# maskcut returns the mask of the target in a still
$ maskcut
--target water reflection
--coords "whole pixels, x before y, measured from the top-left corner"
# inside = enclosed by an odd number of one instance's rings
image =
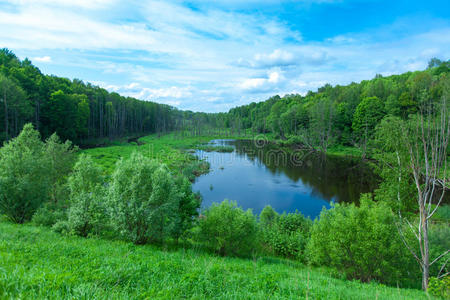
[[[211,166],[211,172],[199,177],[194,184],[193,189],[200,192],[203,197],[203,206],[208,207],[214,202],[220,202],[225,198],[236,200],[244,209],[251,208],[255,213],[259,213],[265,205],[270,205],[279,212],[292,212],[297,210],[314,219],[320,212],[323,207],[329,207],[331,201],[340,202],[356,202],[359,198],[360,193],[372,191],[376,186],[375,176],[369,166],[356,159],[331,156],[326,156],[313,152],[306,151],[282,150],[270,144],[256,144],[251,141],[235,140],[214,140],[214,144],[234,147],[236,151],[228,153],[196,151],[199,157],[208,161]]]

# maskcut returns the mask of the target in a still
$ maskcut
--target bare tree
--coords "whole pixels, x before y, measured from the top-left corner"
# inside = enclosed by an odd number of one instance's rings
[[[443,201],[445,193],[448,188],[447,161],[447,152],[450,132],[449,109],[447,103],[448,91],[443,95],[441,103],[434,103],[428,100],[424,101],[417,116],[408,121],[399,123],[400,127],[402,149],[396,151],[396,155],[399,173],[398,177],[399,185],[402,180],[402,165],[408,169],[412,175],[417,194],[418,224],[411,222],[399,212],[400,220],[404,222],[414,235],[418,244],[418,252],[417,246],[411,245],[405,237],[405,233],[399,228],[404,242],[422,269],[422,289],[427,290],[431,266],[447,256],[449,249],[436,257],[430,258],[429,227],[431,219]],[[400,192],[397,193],[398,201],[402,201]],[[444,270],[447,260],[439,270]],[[448,274],[438,274],[438,278],[445,276]]]

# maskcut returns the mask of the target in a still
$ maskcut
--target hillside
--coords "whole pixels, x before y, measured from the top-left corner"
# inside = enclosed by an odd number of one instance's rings
[[[122,299],[163,299],[186,298],[202,299],[207,298],[230,299],[315,299],[430,299],[423,291],[415,290],[401,289],[374,284],[367,284],[335,278],[327,271],[309,268],[298,263],[281,259],[261,258],[253,260],[219,257],[192,250],[162,250],[150,245],[138,246],[122,241],[111,241],[92,238],[64,237],[47,229],[25,225],[13,225],[2,221],[0,228],[0,298],[44,299],[49,298]]]

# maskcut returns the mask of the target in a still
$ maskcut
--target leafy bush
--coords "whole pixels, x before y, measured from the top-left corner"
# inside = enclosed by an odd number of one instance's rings
[[[196,194],[192,192],[192,188],[191,184],[186,177],[182,176],[176,177],[176,184],[178,188],[179,194],[179,198],[176,218],[175,223],[172,234],[177,241],[184,233],[191,229],[198,214],[198,210],[201,204],[201,198],[200,194]]]
[[[68,183],[70,191],[70,206],[68,214],[68,225],[71,232],[77,235],[86,236],[90,233],[100,234],[101,228],[107,223],[106,219],[105,208],[103,203],[104,196],[104,192],[102,172],[101,168],[95,164],[89,156],[83,154],[79,158],[74,168],[73,172],[68,179]]]
[[[409,285],[416,284],[418,270],[412,257],[400,239],[395,223],[394,215],[386,203],[374,203],[370,198],[370,194],[362,195],[360,207],[353,205],[337,204],[331,209],[322,211],[319,219],[315,221],[311,233],[311,237],[307,246],[307,255],[310,263],[315,265],[332,267],[344,273],[348,279],[358,279],[366,282],[374,280],[389,284],[398,284]]]
[[[429,281],[428,291],[431,295],[445,299],[449,299],[450,297],[450,276],[445,276],[445,277],[441,279],[437,279],[436,277],[431,277]]]
[[[55,132],[45,141],[44,154],[48,168],[47,175],[49,179],[50,189],[50,199],[55,202],[66,199],[68,193],[66,184],[67,178],[73,167],[76,160],[75,152],[78,150],[78,147],[74,147],[70,141],[63,143]]]
[[[68,234],[71,232],[70,226],[67,220],[61,220],[57,222],[52,226],[52,230],[58,233],[67,235]]]
[[[173,230],[179,199],[179,195],[173,180],[166,166],[162,165],[145,157],[138,153],[133,153],[129,159],[125,160],[121,160],[116,164],[116,169],[112,176],[112,181],[109,187],[108,196],[110,200],[110,204],[112,216],[112,221],[116,229],[127,239],[137,244],[143,244],[149,242],[162,242]]]
[[[304,259],[304,252],[309,236],[309,232],[312,225],[312,221],[304,217],[301,213],[297,212],[293,213],[278,215],[270,206],[266,206],[260,214],[260,220],[262,240],[264,248],[272,254],[279,256],[291,258]]]
[[[257,226],[256,220],[251,210],[244,211],[243,209],[237,206],[236,202],[225,200],[220,204],[214,203],[210,208],[206,210],[200,218],[198,226],[198,231],[196,237],[197,242],[204,245],[209,249],[223,255],[227,255],[248,256],[254,249],[256,240]]]
[[[43,153],[44,145],[41,141],[38,133],[31,124],[26,124],[20,134],[9,142],[4,145],[0,150],[0,213],[5,214],[12,222],[21,223],[30,220],[33,215],[47,198],[48,192],[48,178],[46,172],[47,170]]]
[[[65,220],[67,217],[66,213],[64,210],[64,208],[59,205],[52,202],[48,202],[41,206],[32,217],[32,221],[35,225],[48,227],[52,227],[56,223],[61,220]]]
[[[450,228],[447,223],[438,223],[434,224],[429,224],[429,234],[430,256],[430,261],[434,261],[434,259],[438,257],[449,249],[450,249]],[[448,254],[444,256],[430,267],[430,276],[437,276],[441,274],[444,274],[449,272],[448,264],[446,264],[446,260],[450,257],[450,254],[446,253]]]

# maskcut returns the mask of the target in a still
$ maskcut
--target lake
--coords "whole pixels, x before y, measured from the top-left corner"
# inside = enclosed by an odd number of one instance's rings
[[[208,207],[214,202],[220,202],[226,199],[234,200],[244,209],[252,209],[254,213],[259,214],[266,205],[271,205],[278,213],[299,211],[303,214],[313,219],[319,215],[323,207],[329,208],[332,202],[358,202],[360,193],[372,192],[377,186],[377,178],[369,166],[359,159],[347,157],[328,156],[315,152],[280,148],[272,144],[256,142],[248,140],[213,140],[209,144],[234,147],[234,151],[229,153],[196,151],[196,155],[210,163],[210,172],[197,178],[193,186],[193,190],[200,192],[203,198],[202,207]]]

